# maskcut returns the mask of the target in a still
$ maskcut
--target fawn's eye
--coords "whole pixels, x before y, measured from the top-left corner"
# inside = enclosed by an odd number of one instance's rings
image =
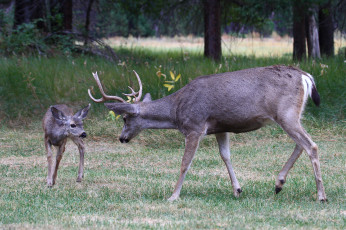
[[[75,128],[77,126],[74,124],[69,125],[72,127],[70,128]]]

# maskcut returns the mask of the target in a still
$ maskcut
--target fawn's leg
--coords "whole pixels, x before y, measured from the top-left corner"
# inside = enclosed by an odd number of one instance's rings
[[[57,175],[57,173],[59,166],[61,160],[64,152],[65,151],[65,147],[67,140],[68,139],[65,139],[62,144],[58,147],[56,159],[55,168],[53,176],[53,184],[55,184]]]
[[[80,156],[80,160],[78,173],[77,182],[81,182],[83,177],[84,177],[84,158],[85,150],[84,143],[82,139],[78,137],[79,138],[76,138],[72,139],[74,143],[78,146]]]
[[[54,186],[53,185],[53,160],[52,145],[47,137],[45,137],[45,146],[47,158],[48,166],[47,182],[47,186],[50,187]]]

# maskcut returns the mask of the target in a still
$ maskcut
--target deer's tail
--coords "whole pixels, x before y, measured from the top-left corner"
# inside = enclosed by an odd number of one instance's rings
[[[304,100],[306,101],[308,96],[310,96],[315,105],[318,106],[320,105],[320,97],[318,92],[313,78],[310,74],[306,73],[307,74],[302,74],[302,81],[304,89]]]

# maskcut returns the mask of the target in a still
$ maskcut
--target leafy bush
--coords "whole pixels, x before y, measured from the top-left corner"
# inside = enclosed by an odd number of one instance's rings
[[[40,53],[45,51],[47,48],[42,35],[38,29],[37,30],[36,23],[39,21],[37,20],[31,23],[25,23],[20,25],[16,28],[11,31],[6,31],[1,34],[0,43],[0,47],[1,51],[0,52],[4,52],[4,54],[18,53],[31,53],[35,50]]]

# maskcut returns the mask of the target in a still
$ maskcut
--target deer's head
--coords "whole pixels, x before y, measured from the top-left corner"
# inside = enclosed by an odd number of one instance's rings
[[[83,123],[83,119],[85,119],[87,115],[91,105],[89,103],[89,105],[82,109],[77,112],[76,114],[72,115],[64,114],[64,112],[60,110],[53,106],[50,109],[55,120],[58,125],[64,129],[64,135],[71,137],[79,137],[84,138],[87,136],[85,130],[84,132]]]
[[[144,98],[143,102],[140,101],[142,94],[142,84],[138,74],[134,71],[135,74],[139,83],[140,90],[136,93],[130,86],[131,94],[123,94],[129,96],[133,96],[135,100],[135,104],[130,104],[120,97],[107,95],[104,92],[103,87],[98,77],[97,72],[93,74],[95,80],[99,88],[103,98],[96,99],[91,95],[90,88],[88,91],[90,98],[95,102],[99,103],[107,101],[112,100],[118,101],[118,103],[106,103],[104,104],[107,108],[111,110],[116,114],[118,114],[122,116],[124,123],[123,129],[119,139],[122,143],[126,143],[136,136],[144,129],[145,119],[141,117],[140,112],[140,104],[147,101],[151,101],[151,97],[150,94],[146,94]]]

